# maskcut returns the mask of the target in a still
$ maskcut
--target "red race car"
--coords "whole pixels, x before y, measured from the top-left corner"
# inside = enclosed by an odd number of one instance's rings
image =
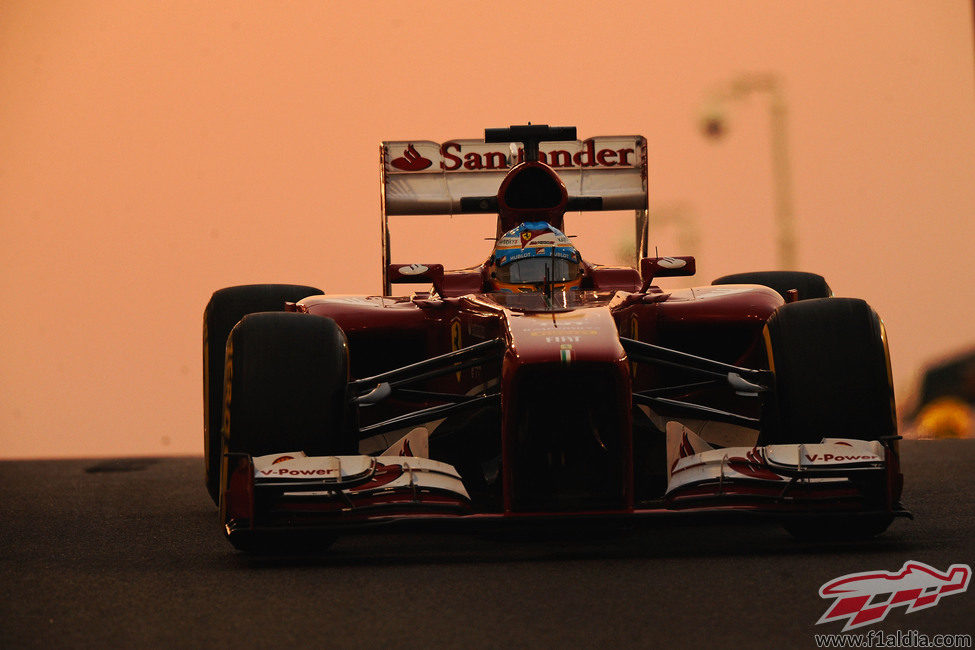
[[[343,533],[408,525],[471,528],[552,522],[599,526],[725,512],[776,518],[797,536],[868,536],[881,533],[902,510],[895,411],[884,326],[863,300],[834,297],[821,275],[796,272],[741,273],[692,289],[664,291],[654,284],[655,278],[695,274],[693,257],[648,257],[647,142],[640,135],[577,139],[575,128],[529,125],[486,130],[484,140],[385,142],[382,147],[383,296],[331,296],[310,286],[242,285],[214,292],[203,317],[206,482],[231,542],[244,550],[300,534],[321,544]],[[392,264],[388,224],[390,215],[496,213],[498,234],[489,256],[479,266],[458,270],[412,259]],[[635,210],[639,269],[594,264],[563,234],[565,211]],[[430,290],[391,298],[396,283],[424,284]]]

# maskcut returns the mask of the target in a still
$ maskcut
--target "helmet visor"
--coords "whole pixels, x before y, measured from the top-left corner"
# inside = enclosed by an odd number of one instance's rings
[[[514,261],[497,269],[497,279],[502,282],[513,284],[537,284],[545,282],[547,274],[549,281],[557,283],[566,282],[574,280],[579,277],[579,264],[574,261],[562,258],[544,257],[534,257]]]

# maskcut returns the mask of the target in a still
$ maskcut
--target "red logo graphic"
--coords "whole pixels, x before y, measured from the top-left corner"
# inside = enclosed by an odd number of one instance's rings
[[[406,440],[403,445],[401,451],[400,456],[409,457],[413,457],[414,455],[411,448],[409,440]]]
[[[823,599],[837,598],[835,602],[820,619],[817,624],[847,619],[843,631],[882,621],[891,609],[902,605],[907,607],[906,614],[937,605],[942,596],[960,594],[967,590],[971,575],[970,565],[953,564],[945,574],[921,562],[907,561],[899,572],[873,571],[845,575],[824,584],[818,592]]]
[[[757,449],[753,448],[747,453],[745,458],[739,457],[733,457],[728,459],[728,466],[733,470],[743,475],[758,479],[779,481],[784,479],[766,467],[764,460],[759,454]]]
[[[679,447],[679,451],[671,466],[670,471],[672,475],[678,463],[682,459],[694,455],[695,452],[686,433],[683,433],[681,442]]]
[[[275,459],[272,463],[272,464],[276,464],[282,462],[292,460],[294,460],[294,457],[285,455],[286,456],[281,456]]]
[[[349,488],[349,491],[354,492],[375,489],[392,482],[404,474],[404,467],[400,465],[385,465],[381,463],[376,463],[376,468],[371,480],[365,484]]]
[[[409,144],[402,157],[396,158],[391,161],[391,165],[401,170],[408,171],[420,171],[429,167],[432,165],[432,161],[423,157],[418,153],[413,144]]]
[[[550,235],[551,231],[546,228],[541,229],[531,229],[522,231],[521,236],[521,247],[524,248],[535,239],[546,235]],[[550,245],[555,244],[554,240],[551,242],[543,242]]]

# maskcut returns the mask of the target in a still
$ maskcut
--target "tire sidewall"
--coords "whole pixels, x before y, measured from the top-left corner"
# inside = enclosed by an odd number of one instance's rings
[[[826,437],[872,440],[896,434],[896,420],[886,337],[883,325],[876,313],[862,300],[847,298],[824,298],[797,302],[780,307],[766,323],[765,334],[769,365],[775,376],[774,395],[766,406],[760,444],[815,443]]]

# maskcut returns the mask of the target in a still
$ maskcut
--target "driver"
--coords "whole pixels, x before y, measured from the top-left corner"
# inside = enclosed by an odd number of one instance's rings
[[[581,281],[581,256],[572,244],[569,238],[556,228],[545,222],[525,222],[506,233],[499,239],[489,261],[490,283],[494,291],[517,293],[535,293],[543,291],[547,282],[555,290],[578,289]]]

